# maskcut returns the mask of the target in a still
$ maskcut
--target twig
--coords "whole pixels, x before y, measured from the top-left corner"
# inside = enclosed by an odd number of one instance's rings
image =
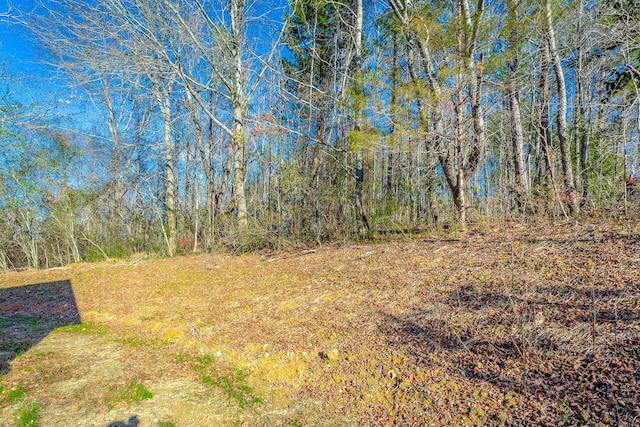
[[[376,251],[369,251],[365,253],[357,257],[356,256],[356,260],[360,260],[365,258],[376,253]]]
[[[628,69],[634,74],[639,77],[640,77],[640,71],[630,64],[625,64]]]
[[[191,325],[191,327],[190,331],[191,335],[197,335],[198,339],[201,339],[201,335],[199,330],[195,325]]]
[[[87,237],[85,233],[82,230],[81,233],[85,240],[87,241],[98,249],[102,254],[105,258],[107,260],[111,259],[110,258],[102,248],[96,243]]]
[[[439,252],[440,251],[449,247],[448,245],[445,245],[439,248],[434,251],[434,254]]]
[[[279,257],[273,258],[266,260],[266,262],[274,262],[280,260],[289,258],[300,257],[311,254],[317,252],[317,250],[313,249],[309,250],[305,250],[301,252],[296,254],[292,254]]]
[[[592,314],[592,344],[594,353],[595,355],[596,337],[596,330],[597,312],[596,308],[595,287],[595,282],[592,277],[590,277],[591,291]]]
[[[296,254],[294,255],[297,257],[299,257],[311,254],[317,252],[317,250],[313,249],[309,250],[307,250],[300,252],[302,253]]]

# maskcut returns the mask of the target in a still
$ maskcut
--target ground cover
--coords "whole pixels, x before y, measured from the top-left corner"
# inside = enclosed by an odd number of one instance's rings
[[[56,426],[371,425],[638,425],[640,421],[640,231],[637,226],[571,222],[560,224],[483,224],[460,234],[441,236],[398,236],[396,241],[338,244],[311,250],[246,255],[206,254],[155,260],[138,257],[129,260],[77,265],[64,269],[1,274],[0,278],[0,424]],[[48,300],[42,284],[53,284],[59,292]]]

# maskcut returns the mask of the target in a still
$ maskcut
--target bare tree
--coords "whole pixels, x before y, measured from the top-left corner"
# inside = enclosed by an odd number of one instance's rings
[[[518,53],[521,43],[521,39],[518,20],[518,3],[514,0],[507,0],[507,28],[509,44],[509,57],[507,76],[507,89],[509,101],[509,113],[511,128],[511,135],[513,151],[513,155],[517,201],[520,206],[524,204],[531,190],[529,179],[526,167],[524,149],[524,133],[521,114],[520,98],[518,84]]]
[[[477,42],[485,3],[480,0],[472,13],[467,0],[461,0],[458,4],[458,12],[463,25],[457,37],[457,57],[459,72],[457,83],[466,85],[471,109],[473,131],[472,142],[467,144],[467,138],[459,132],[465,127],[459,114],[454,120],[454,124],[451,128],[456,130],[451,140],[447,141],[442,109],[441,105],[443,93],[442,84],[439,78],[429,43],[429,29],[413,0],[390,0],[391,7],[402,25],[408,45],[418,51],[431,94],[432,103],[427,99],[421,100],[422,108],[430,106],[432,110],[434,137],[439,154],[440,163],[452,194],[458,214],[458,221],[464,226],[467,220],[465,211],[469,208],[466,192],[469,179],[478,166],[485,143],[486,128],[482,103],[483,71],[482,54],[477,61]],[[457,111],[462,113],[462,105],[456,105]],[[429,111],[424,111],[423,118],[429,117]],[[412,74],[419,75],[418,70],[414,67]]]
[[[546,30],[546,36],[548,40],[548,47],[556,78],[558,98],[558,113],[557,118],[558,136],[561,155],[561,162],[564,180],[565,194],[573,213],[579,210],[578,198],[574,184],[573,170],[570,155],[570,150],[567,139],[567,90],[562,62],[557,44],[553,22],[551,3],[550,0],[544,0],[544,15]]]
[[[233,185],[235,208],[240,228],[246,228],[248,216],[245,188],[245,148],[248,142],[246,115],[252,96],[258,88],[274,57],[281,37],[286,26],[284,22],[266,57],[262,58],[255,52],[248,49],[247,31],[248,15],[250,6],[243,0],[230,0],[220,9],[216,8],[218,4],[195,1],[193,7],[178,4],[167,0],[163,0],[164,5],[171,11],[174,25],[180,29],[185,43],[189,43],[192,49],[200,54],[210,70],[204,81],[197,78],[203,75],[201,69],[187,70],[179,59],[173,57],[171,52],[165,51],[161,53],[173,69],[190,95],[208,117],[230,138],[233,161]],[[209,75],[221,83],[223,91],[217,93],[229,103],[231,114],[231,124],[227,123],[208,108],[204,94],[218,88],[211,85]],[[129,20],[133,25],[136,21]],[[199,22],[200,26],[193,26]]]

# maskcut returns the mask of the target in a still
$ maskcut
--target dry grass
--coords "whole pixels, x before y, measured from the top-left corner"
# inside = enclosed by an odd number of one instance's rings
[[[235,256],[201,255],[170,259],[78,265],[62,270],[13,273],[0,276],[0,288],[70,279],[83,324],[57,328],[19,357],[13,356],[10,370],[0,381],[0,423],[11,426],[20,408],[32,402],[39,404],[40,425],[102,426],[137,415],[141,426],[155,426],[170,420],[177,426],[241,425],[563,425],[637,425],[640,377],[640,230],[592,225],[488,225],[445,239],[415,238],[407,241],[323,248],[316,251]],[[119,390],[134,382],[153,393],[153,397],[135,402],[114,398]],[[19,401],[7,402],[4,398],[16,386],[27,390]]]

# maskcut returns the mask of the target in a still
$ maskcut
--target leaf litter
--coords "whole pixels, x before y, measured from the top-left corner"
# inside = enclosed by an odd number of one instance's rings
[[[418,236],[405,240],[320,248],[305,252],[234,256],[205,254],[141,263],[109,263],[78,265],[65,270],[20,272],[0,275],[0,289],[57,280],[70,280],[83,324],[58,328],[22,354],[12,356],[10,368],[0,381],[0,425],[10,425],[22,403],[37,402],[42,425],[101,426],[136,415],[144,427],[170,420],[176,425],[597,425],[638,425],[640,368],[640,235],[637,229],[595,223],[503,225],[485,225],[442,239]],[[116,392],[131,383],[140,384],[154,396],[137,402],[118,401]],[[6,402],[8,390],[19,386],[27,390],[22,402]],[[207,360],[214,374],[203,375],[197,360]]]

